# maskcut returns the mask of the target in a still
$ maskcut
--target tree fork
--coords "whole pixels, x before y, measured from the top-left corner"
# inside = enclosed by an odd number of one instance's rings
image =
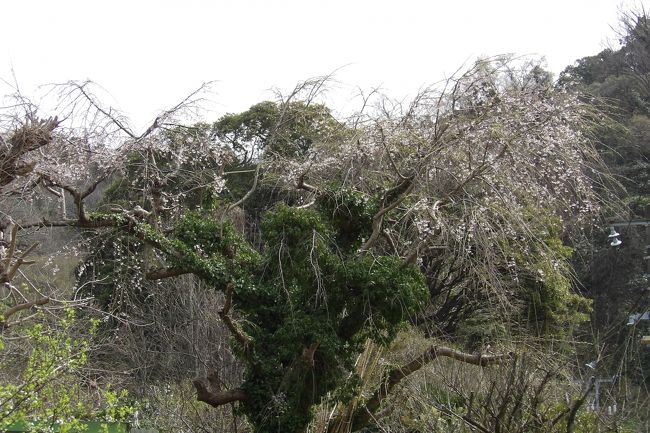
[[[247,396],[243,389],[239,388],[228,390],[222,390],[220,386],[220,381],[216,372],[214,371],[205,378],[198,378],[193,381],[193,384],[197,392],[197,400],[205,403],[216,408],[223,405],[234,402],[247,400]]]

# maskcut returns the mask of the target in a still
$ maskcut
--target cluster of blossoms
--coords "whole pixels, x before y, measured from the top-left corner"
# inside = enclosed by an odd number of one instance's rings
[[[450,257],[463,257],[468,266],[466,270],[482,281],[489,275],[485,284],[495,288],[503,285],[503,277],[485,269],[513,268],[511,244],[518,243],[524,256],[546,251],[553,262],[553,252],[543,247],[544,241],[537,232],[543,233],[546,215],[554,215],[567,226],[583,224],[592,220],[599,207],[591,176],[597,172],[599,159],[586,134],[587,117],[593,115],[576,96],[554,89],[551,82],[540,77],[534,65],[515,70],[494,62],[480,62],[466,73],[439,87],[426,89],[408,106],[382,99],[376,104],[378,108],[358,115],[347,125],[351,130],[345,141],[316,143],[306,158],[289,161],[280,177],[292,186],[300,175],[316,186],[334,182],[369,195],[380,195],[405,178],[411,178],[414,185],[401,205],[403,216],[387,225],[383,231],[395,240],[402,255],[407,256],[414,245],[448,249]],[[526,248],[529,242],[540,242],[541,248]]]

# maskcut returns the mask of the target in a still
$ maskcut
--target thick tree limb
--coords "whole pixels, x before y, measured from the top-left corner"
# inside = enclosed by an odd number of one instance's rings
[[[193,381],[193,384],[197,392],[197,400],[208,404],[214,407],[218,407],[230,403],[237,401],[245,401],[247,396],[243,389],[237,388],[229,390],[221,390],[220,381],[216,372],[212,372],[207,378],[198,378]]]
[[[85,191],[79,191],[72,187],[58,182],[47,175],[41,175],[42,180],[46,188],[50,188],[54,186],[61,188],[69,193],[73,197],[73,201],[77,209],[78,217],[78,221],[82,223],[89,223],[85,209],[84,200],[95,191],[98,185],[107,178],[103,176],[95,180]]]
[[[152,270],[146,273],[146,278],[150,280],[156,280],[174,277],[190,273],[193,271],[187,269],[171,267],[172,268],[161,268]]]
[[[9,223],[1,226],[0,229],[0,240],[9,247],[5,248],[2,244],[2,250],[0,253],[0,283],[8,283],[13,279],[18,270],[23,265],[27,265],[35,262],[25,260],[26,256],[30,254],[38,245],[38,243],[34,243],[17,257],[16,258],[17,235],[18,228],[13,222],[9,221]],[[10,240],[7,243],[4,238],[6,231],[9,231]]]
[[[310,345],[310,346],[303,349],[302,356],[303,361],[309,368],[313,368],[315,364],[314,357],[317,350],[320,344],[320,342],[315,342]]]
[[[33,307],[43,305],[49,302],[50,298],[44,297],[39,299],[32,301],[16,305],[10,308],[3,313],[0,322],[0,329],[6,328],[10,326],[10,323],[8,323],[8,319],[12,316],[21,311],[29,309]]]
[[[318,189],[314,186],[307,183],[304,180],[306,173],[302,173],[298,178],[296,182],[296,188],[305,190],[309,192],[316,193],[318,192]]]
[[[247,397],[244,391],[238,387],[234,389],[214,392],[207,389],[202,382],[195,380],[193,383],[197,391],[197,400],[204,402],[214,407],[218,407],[225,404],[237,401],[245,401]]]
[[[234,284],[230,283],[226,286],[225,295],[225,301],[222,310],[218,312],[220,317],[233,336],[243,347],[246,351],[253,339],[245,333],[240,328],[232,319],[230,316],[230,311],[232,304],[232,298],[234,290]]]
[[[107,214],[94,214],[92,218],[51,221],[46,220],[20,225],[21,230],[32,227],[53,227],[106,228],[112,227],[139,239],[144,243],[153,247],[169,258],[181,263],[187,262],[187,253],[177,248],[171,240],[153,226],[136,218],[137,211],[127,212],[123,211],[119,213]],[[198,266],[188,265],[158,269],[145,272],[145,277],[154,280],[192,273],[202,277],[204,271]],[[220,315],[226,324],[240,342],[248,344],[249,338],[239,330],[230,318],[229,313],[232,294],[226,298],[226,304]],[[197,257],[195,259],[199,261],[203,258]]]
[[[357,410],[354,416],[352,424],[352,431],[358,430],[369,424],[383,401],[390,393],[393,388],[398,385],[401,381],[427,364],[441,356],[448,357],[463,362],[483,367],[493,364],[498,364],[513,357],[513,353],[497,355],[472,354],[464,353],[448,347],[434,345],[419,356],[403,366],[390,370],[384,380],[376,391],[368,400],[365,405]]]
[[[38,243],[34,243],[24,252],[17,258],[9,268],[6,273],[0,276],[0,282],[8,282],[12,280],[19,269],[22,265],[26,265],[33,264],[35,261],[28,261],[24,258],[35,249],[38,245]]]

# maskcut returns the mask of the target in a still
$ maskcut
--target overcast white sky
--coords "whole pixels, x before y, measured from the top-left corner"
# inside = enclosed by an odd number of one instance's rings
[[[137,128],[143,128],[160,110],[173,105],[203,82],[216,80],[212,120],[226,112],[242,111],[255,103],[271,97],[270,88],[290,89],[299,80],[329,73],[342,67],[335,76],[341,84],[339,95],[352,95],[355,86],[366,88],[381,86],[388,94],[400,98],[416,92],[421,86],[439,81],[478,56],[512,53],[544,55],[550,70],[557,74],[579,57],[596,54],[615,38],[611,27],[616,25],[621,0],[371,0],[242,0],[238,1],[90,0],[4,0],[0,22],[0,78],[13,83],[12,68],[23,93],[33,94],[37,85],[55,82],[92,79],[111,93],[108,101],[130,115]],[[333,104],[343,108],[349,100],[338,95]],[[3,94],[7,93],[7,85],[0,85]]]

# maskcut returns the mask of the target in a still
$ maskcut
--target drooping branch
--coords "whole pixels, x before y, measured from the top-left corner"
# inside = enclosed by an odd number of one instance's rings
[[[494,364],[498,364],[513,357],[513,353],[495,355],[473,354],[465,353],[448,347],[435,345],[405,365],[393,369],[388,372],[379,387],[366,403],[365,405],[357,410],[353,418],[352,427],[352,431],[358,430],[369,424],[373,416],[378,410],[381,404],[394,388],[404,379],[417,371],[440,356],[448,357],[458,361],[483,367]]]
[[[368,252],[378,239],[381,232],[383,222],[386,214],[396,208],[406,197],[413,189],[415,184],[414,182],[415,178],[414,176],[409,176],[403,180],[398,184],[386,192],[382,201],[382,208],[374,215],[372,225],[372,232],[370,236],[360,249],[361,252]]]
[[[261,163],[258,163],[255,170],[253,183],[251,187],[247,192],[241,199],[236,202],[231,204],[226,208],[221,217],[221,222],[222,228],[224,222],[227,217],[228,213],[236,207],[241,205],[253,195],[256,191],[260,175]]]
[[[478,166],[473,169],[464,180],[460,181],[458,185],[448,194],[448,199],[455,196],[461,192],[473,181],[478,178],[484,173],[492,167],[493,167],[496,161],[504,157],[509,147],[510,143],[506,141],[501,148],[495,157],[489,160],[487,158],[487,154],[483,154],[483,159]]]
[[[402,268],[403,268],[412,264],[415,263],[419,255],[419,251],[421,247],[427,244],[434,233],[427,233],[424,239],[419,242],[415,243],[415,245],[411,252],[406,256],[402,263]],[[444,200],[437,200],[433,205],[428,211],[428,213],[432,221],[434,221],[437,219],[436,214],[439,208],[444,204]],[[434,232],[437,234],[439,231]]]

